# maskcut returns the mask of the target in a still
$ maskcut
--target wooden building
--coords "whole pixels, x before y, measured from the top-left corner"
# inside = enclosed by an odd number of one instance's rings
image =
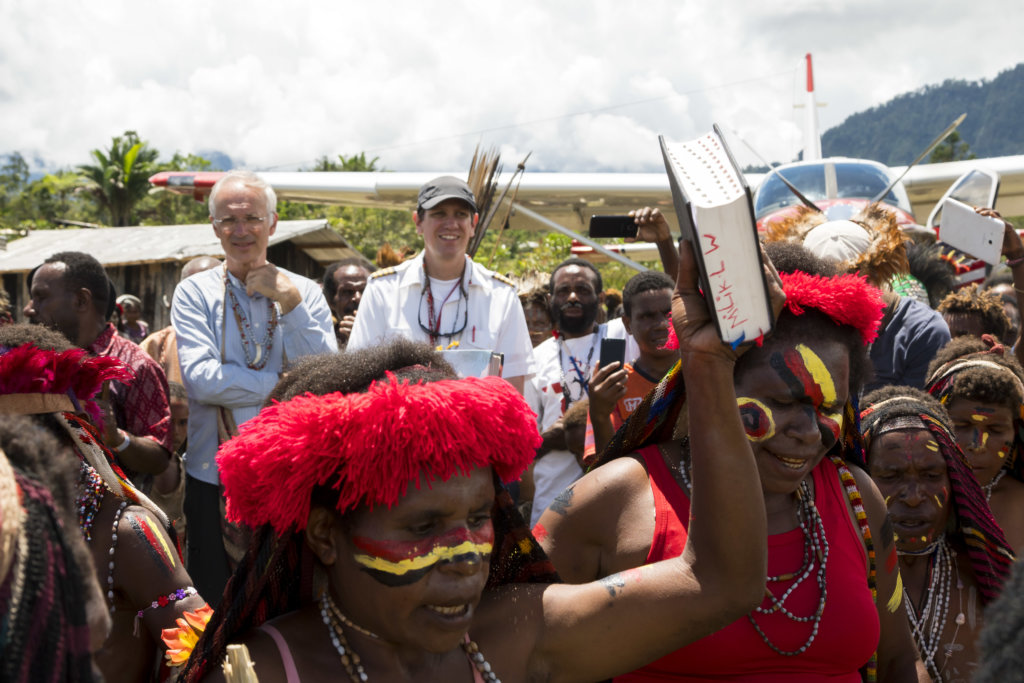
[[[130,293],[140,298],[143,304],[143,318],[154,332],[170,324],[169,309],[173,292],[184,264],[198,256],[225,257],[220,242],[209,223],[195,225],[151,226],[88,229],[84,228],[32,231],[28,236],[8,243],[5,250],[0,250],[0,275],[11,302],[12,313],[16,321],[25,321],[21,312],[28,300],[28,274],[53,254],[65,251],[77,251],[91,254],[103,265],[119,294]],[[280,221],[269,241],[268,260],[276,265],[314,280],[320,281],[327,264],[345,258],[363,258],[324,219],[299,221]]]

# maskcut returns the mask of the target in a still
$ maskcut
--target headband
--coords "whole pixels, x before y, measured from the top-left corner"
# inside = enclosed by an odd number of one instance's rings
[[[936,394],[945,393],[952,375],[964,369],[971,367],[983,367],[1003,372],[1011,377],[1018,392],[1019,400],[1024,400],[1024,385],[1012,369],[1004,365],[989,360],[971,359],[959,359],[947,363],[939,368],[926,380],[926,384],[929,388],[929,393]]]
[[[386,380],[375,382],[366,393],[350,394],[305,395],[272,405],[240,427],[240,434],[221,446],[217,460],[227,502],[227,518],[254,527],[270,524],[279,535],[306,527],[314,489],[330,486],[338,493],[337,510],[343,513],[360,505],[394,505],[405,495],[411,483],[417,486],[421,475],[444,481],[455,475],[490,465],[505,483],[518,477],[534,458],[540,441],[533,412],[510,384],[497,377],[446,380],[422,384],[399,383],[389,372]]]

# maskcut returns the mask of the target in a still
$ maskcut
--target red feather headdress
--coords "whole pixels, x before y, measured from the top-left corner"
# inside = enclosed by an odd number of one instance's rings
[[[338,491],[337,509],[343,513],[361,504],[393,506],[405,495],[411,482],[418,486],[421,474],[440,481],[482,466],[492,466],[504,482],[517,478],[533,459],[541,441],[532,411],[511,385],[496,377],[448,380],[422,384],[399,383],[392,377],[376,383],[364,394],[304,395],[269,407],[240,427],[240,434],[221,446],[217,459],[230,520],[257,527],[268,523],[280,534],[306,527],[314,487],[330,486]]]
[[[31,343],[11,348],[0,347],[0,394],[15,400],[16,395],[68,395],[73,410],[85,409],[98,425],[102,425],[102,415],[96,406],[90,401],[100,390],[105,381],[112,380],[131,382],[134,378],[133,372],[119,360],[111,357],[92,357],[83,349],[78,348],[61,351],[39,349]],[[30,409],[28,400],[21,405],[24,410],[15,412],[54,412],[70,409],[66,406],[56,408],[41,403],[39,410]]]
[[[884,304],[880,290],[869,284],[864,276],[849,274],[831,277],[824,277],[799,271],[780,274],[786,298],[785,307],[797,316],[802,315],[806,309],[815,309],[822,312],[838,324],[851,326],[858,330],[864,343],[869,344],[877,337],[879,325],[883,316]]]

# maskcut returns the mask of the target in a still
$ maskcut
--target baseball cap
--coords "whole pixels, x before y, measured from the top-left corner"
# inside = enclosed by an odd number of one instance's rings
[[[468,185],[463,181],[453,176],[441,176],[426,183],[419,190],[417,209],[430,209],[448,199],[458,199],[470,204],[475,214],[477,207],[474,196]]]

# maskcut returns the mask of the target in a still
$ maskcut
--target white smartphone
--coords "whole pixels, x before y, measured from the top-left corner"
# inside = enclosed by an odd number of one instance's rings
[[[1000,261],[1004,231],[1004,224],[1002,220],[980,215],[971,207],[955,199],[947,198],[943,205],[938,237],[944,243],[975,258],[982,260],[996,266]]]

